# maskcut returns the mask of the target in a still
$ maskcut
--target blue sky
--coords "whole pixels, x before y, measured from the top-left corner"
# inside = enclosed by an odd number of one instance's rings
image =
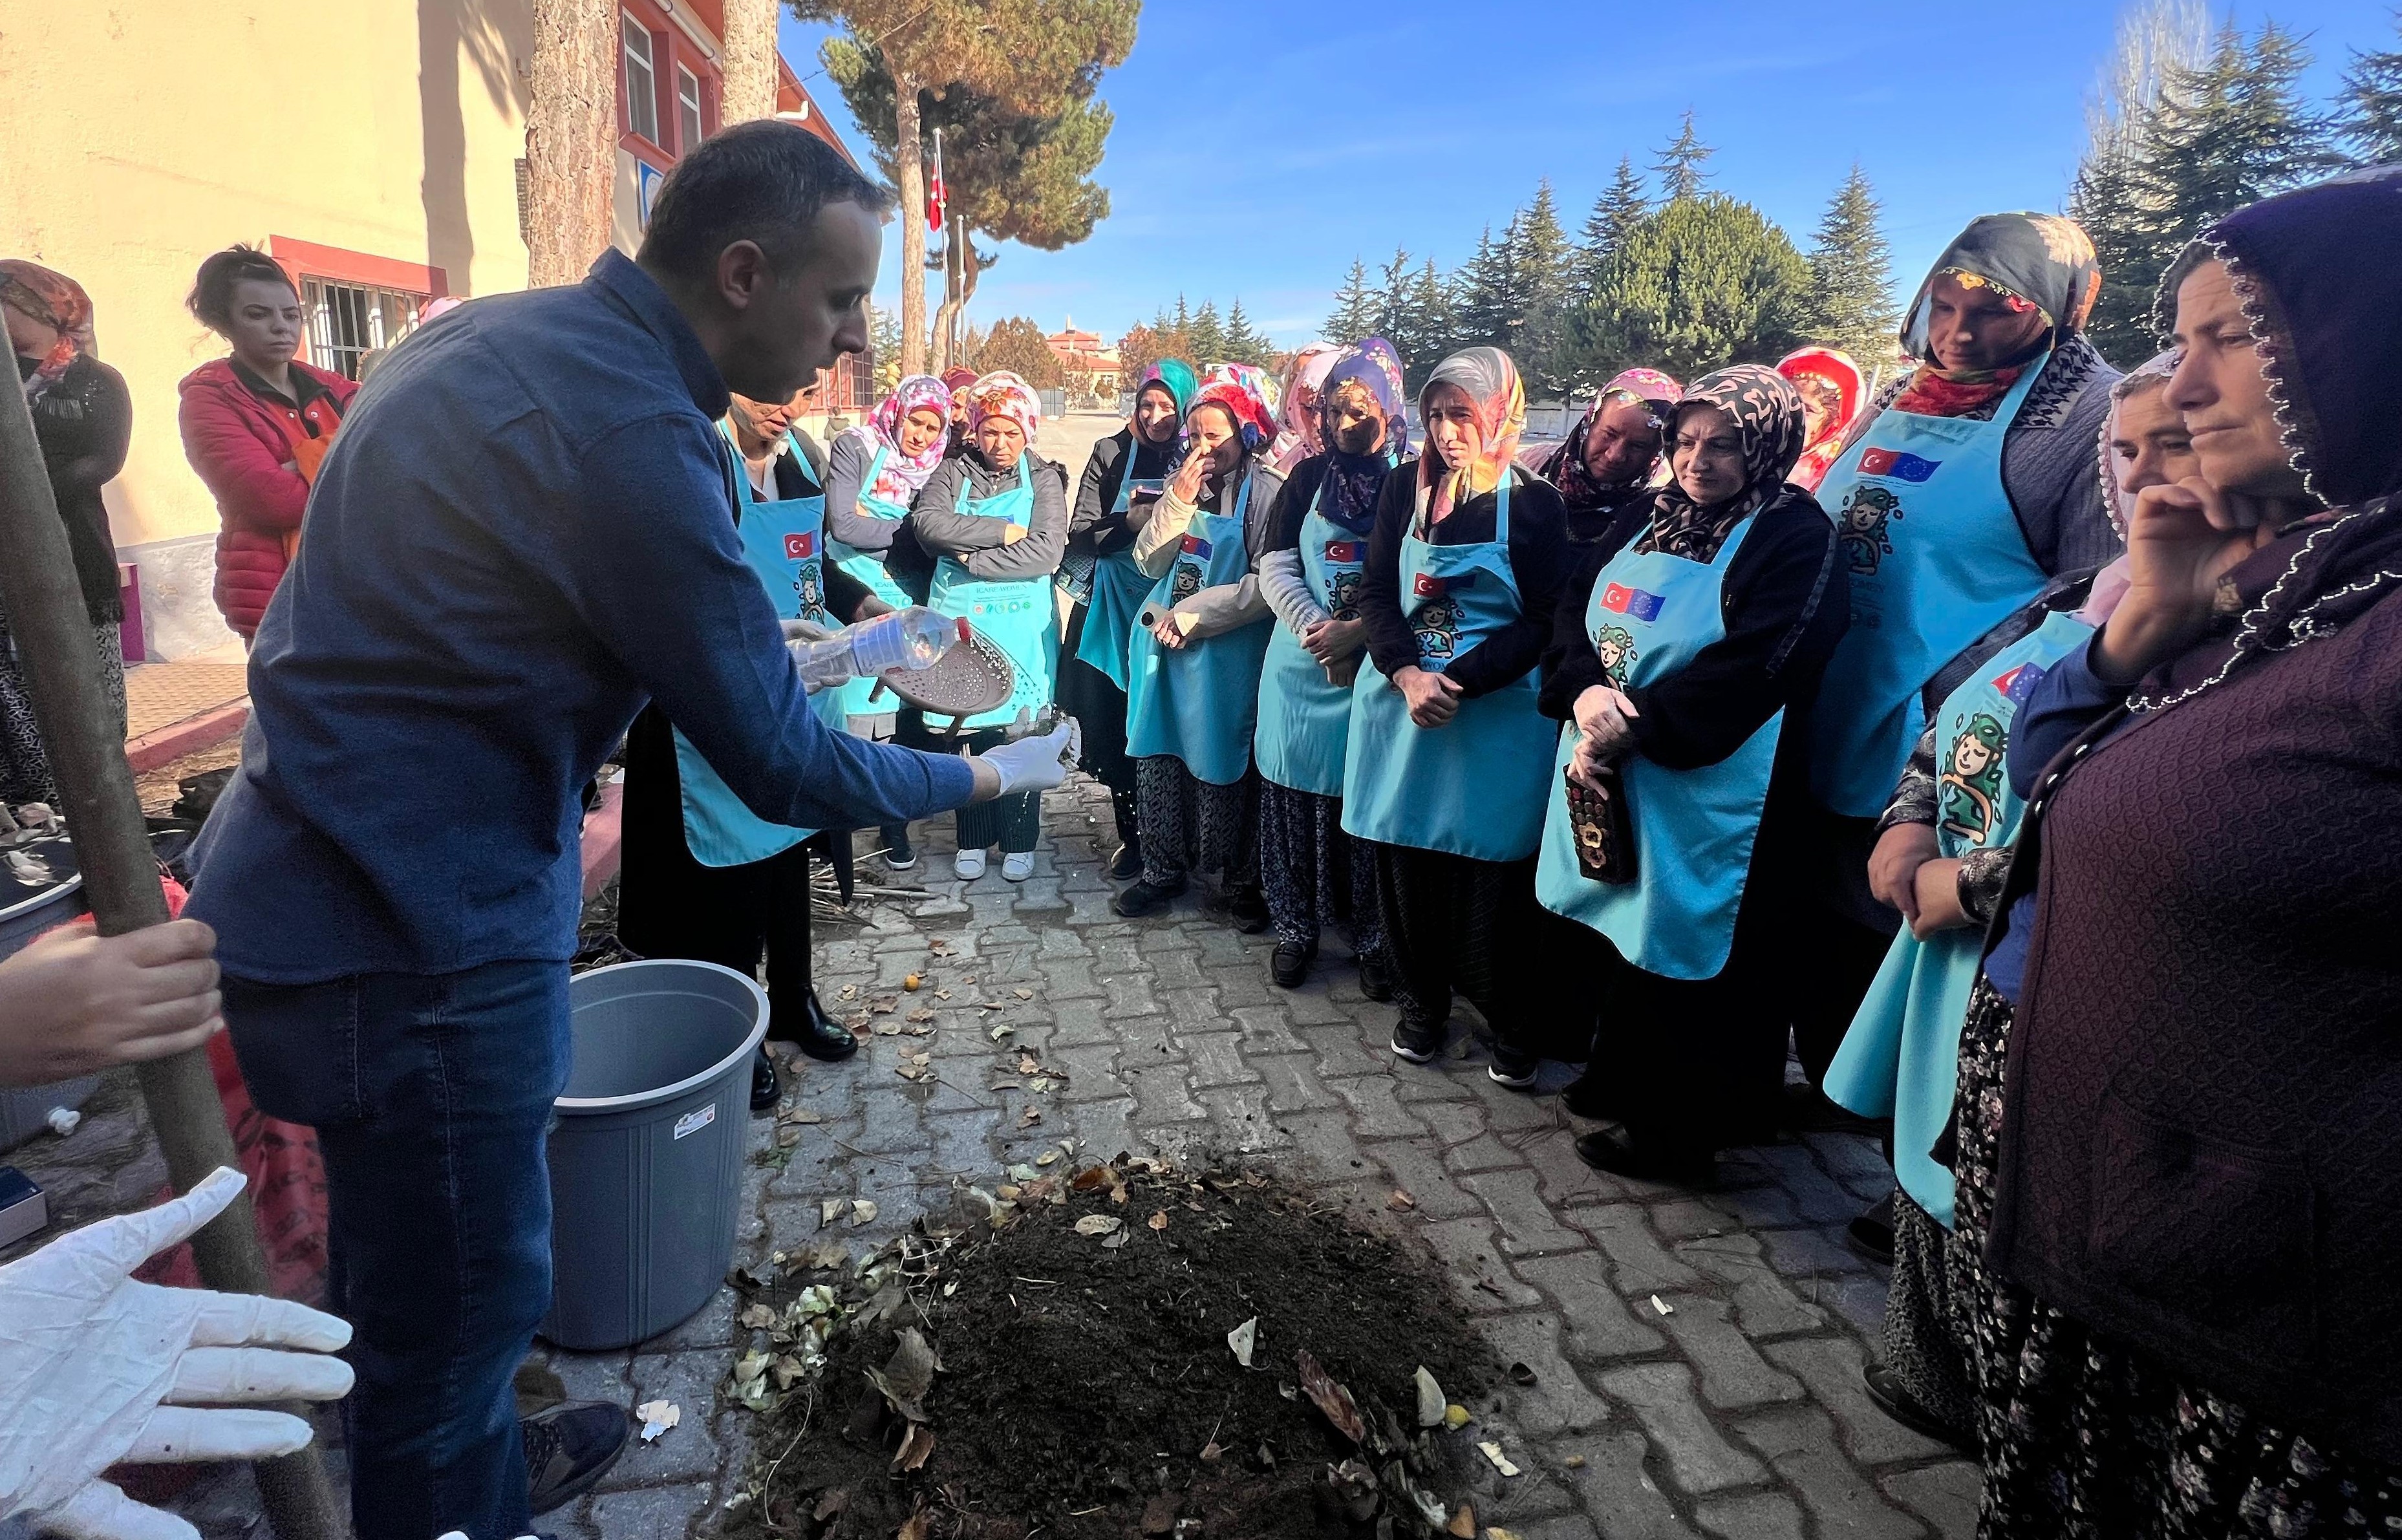
[[[1027,314],[1054,330],[1067,318],[1111,337],[1182,294],[1225,306],[1239,295],[1252,321],[1288,346],[1312,337],[1355,254],[1374,265],[1400,245],[1449,269],[1549,176],[1572,232],[1626,153],[1643,169],[1692,107],[1717,188],[1755,202],[1802,242],[1852,162],[1864,166],[1883,203],[1899,285],[1907,288],[1967,219],[1987,210],[2060,207],[2083,142],[2084,104],[2110,43],[2118,11],[2094,0],[2014,0],[2003,9],[1896,0],[1647,7],[1486,0],[1331,5],[1250,0],[1149,0],[1131,58],[1101,85],[1117,122],[1098,180],[1111,189],[1114,212],[1087,242],[1053,254],[1008,245],[978,290],[972,320]],[[2232,13],[2247,30],[2267,17],[2308,36],[2318,60],[2308,83],[2315,95],[2331,93],[2352,48],[2395,47],[2392,13],[2382,0],[2248,0]],[[838,89],[821,75],[816,49],[826,30],[785,18],[784,54],[865,159]],[[878,304],[898,304],[897,227],[889,233]]]

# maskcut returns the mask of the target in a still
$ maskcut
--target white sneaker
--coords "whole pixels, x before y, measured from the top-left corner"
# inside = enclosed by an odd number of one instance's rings
[[[987,862],[987,851],[980,849],[960,849],[955,856],[955,875],[961,881],[974,881],[985,874]]]
[[[1033,851],[1006,853],[1001,867],[1001,874],[1006,881],[1017,883],[1028,880],[1034,872],[1035,858]]]

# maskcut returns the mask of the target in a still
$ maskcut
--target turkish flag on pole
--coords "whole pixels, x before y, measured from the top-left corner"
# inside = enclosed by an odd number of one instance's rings
[[[940,233],[944,227],[946,213],[947,192],[943,179],[940,132],[937,129],[934,138],[934,162],[927,183],[927,199],[926,216],[930,233]]]

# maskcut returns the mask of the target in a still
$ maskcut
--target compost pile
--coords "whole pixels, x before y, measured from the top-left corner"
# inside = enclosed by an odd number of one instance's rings
[[[772,1339],[736,1363],[732,1390],[765,1414],[751,1486],[729,1533],[829,1540],[1008,1540],[1137,1535],[1237,1540],[1478,1533],[1462,1494],[1484,1461],[1462,1401],[1493,1382],[1496,1368],[1428,1255],[1263,1170],[1180,1170],[1159,1161],[1121,1159],[1076,1170],[1072,1159],[995,1189],[956,1189],[951,1213],[853,1266],[834,1236],[757,1281],[742,1319]]]

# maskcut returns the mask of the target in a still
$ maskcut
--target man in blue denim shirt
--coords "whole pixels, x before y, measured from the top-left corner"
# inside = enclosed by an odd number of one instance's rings
[[[346,422],[314,488],[301,549],[256,634],[243,763],[200,841],[191,912],[217,928],[227,1016],[246,1080],[262,1110],[316,1128],[330,1190],[333,1307],[354,1325],[357,1389],[345,1407],[359,1540],[426,1540],[449,1529],[505,1540],[597,1479],[626,1441],[625,1412],[598,1405],[518,1428],[511,1379],[552,1296],[545,1127],[569,1069],[568,970],[578,919],[580,789],[648,697],[656,698],[754,813],[800,828],[893,823],[1057,780],[1056,747],[1034,738],[973,763],[832,735],[816,720],[733,524],[731,462],[714,425],[733,392],[785,400],[840,353],[863,350],[883,194],[806,130],[768,121],[730,130],[685,157],[660,190],[639,260],[605,252],[581,285],[475,302],[398,348]]]

